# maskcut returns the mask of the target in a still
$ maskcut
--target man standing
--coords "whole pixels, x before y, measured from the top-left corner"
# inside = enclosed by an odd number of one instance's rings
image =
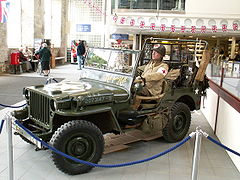
[[[79,69],[80,71],[82,68],[84,58],[83,55],[84,55],[86,51],[85,46],[83,42],[84,41],[79,40],[79,43],[77,49],[77,58]]]
[[[142,74],[138,77],[136,78],[135,83],[140,82],[141,82],[145,85],[139,95],[148,96],[156,96],[161,94],[162,92],[162,86],[163,78],[167,75],[169,67],[166,63],[162,62],[162,60],[166,53],[166,48],[162,45],[161,45],[158,47],[153,49],[152,54],[152,60],[150,60],[148,64],[145,67]]]

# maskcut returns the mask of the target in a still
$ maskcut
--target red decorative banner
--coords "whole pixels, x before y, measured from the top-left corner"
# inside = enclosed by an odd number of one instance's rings
[[[212,32],[216,33],[217,31],[217,26],[216,25],[212,25]]]
[[[228,28],[226,24],[223,24],[221,28],[216,25],[212,25],[211,28],[212,33],[215,33],[221,30],[222,28],[222,32],[226,32],[229,30]],[[188,32],[186,26],[182,25],[183,26],[177,27],[178,28],[177,30],[175,25],[171,25],[169,31],[172,32],[181,31],[179,32],[184,33]],[[157,28],[156,23],[150,23],[149,27],[148,24],[146,27],[146,24],[144,20],[141,20],[139,24],[139,28],[149,28],[153,30],[154,30]],[[113,20],[116,24],[118,21],[119,18],[119,24],[126,24],[127,20],[126,17],[119,17],[115,14],[113,17]],[[94,7],[97,11],[102,12],[99,8],[91,4],[94,4],[90,1],[92,0],[82,0],[86,3],[91,5],[91,7]],[[200,29],[200,33],[207,33],[208,28],[204,25],[203,25],[198,29]],[[135,19],[131,18],[128,22],[130,26],[136,26],[136,22]],[[238,23],[233,23],[232,28],[230,30],[237,31],[239,30],[238,25],[239,27]],[[197,33],[198,30],[196,26],[191,26],[190,31],[192,33]],[[161,24],[160,27],[160,31],[164,32],[166,29],[167,28],[165,24]]]
[[[116,24],[118,17],[117,15],[116,15],[113,16],[113,20]]]
[[[196,33],[196,26],[191,26],[191,33]]]
[[[181,33],[184,33],[186,29],[186,27],[185,26],[181,26]]]
[[[143,22],[142,20],[140,23],[140,28],[144,28],[145,24],[144,20]]]
[[[207,30],[206,26],[201,26],[201,33],[206,33],[206,28]]]
[[[166,25],[165,24],[161,24],[160,29],[160,30],[164,32],[166,29]]]
[[[135,25],[135,21],[136,20],[132,19],[130,21],[130,26],[134,26]]]
[[[171,31],[171,32],[175,32],[176,28],[175,30],[175,25],[171,25],[171,29],[170,27]]]
[[[222,26],[222,31],[225,32],[227,31],[227,26],[228,25],[224,24]]]
[[[123,16],[120,20],[120,24],[124,24],[126,20],[125,16],[124,18]]]
[[[233,30],[236,31],[238,30],[238,25],[239,24],[235,23],[233,25]]]
[[[155,30],[156,26],[155,23],[151,23],[150,26],[151,29],[154,30]]]

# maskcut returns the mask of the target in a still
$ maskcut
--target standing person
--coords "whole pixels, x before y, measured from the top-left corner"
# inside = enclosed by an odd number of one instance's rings
[[[234,61],[236,61],[240,62],[240,49],[239,49],[237,54],[234,59]]]
[[[140,93],[139,95],[148,96],[156,96],[161,94],[162,90],[162,79],[167,75],[169,67],[166,63],[162,62],[162,60],[166,53],[166,50],[164,46],[162,45],[161,45],[158,47],[153,49],[152,54],[152,60],[150,60],[148,64],[145,67],[142,74],[136,78],[135,83],[140,82],[144,83],[144,85],[143,89]]]
[[[48,75],[50,71],[50,65],[51,51],[49,49],[47,44],[45,43],[43,43],[42,46],[42,48],[34,54],[38,55],[39,53],[40,57],[41,66],[43,73],[44,76],[48,76]]]
[[[84,59],[83,55],[84,55],[86,51],[85,46],[83,41],[79,40],[79,43],[77,49],[77,58],[79,69],[80,71],[82,69],[83,59]]]

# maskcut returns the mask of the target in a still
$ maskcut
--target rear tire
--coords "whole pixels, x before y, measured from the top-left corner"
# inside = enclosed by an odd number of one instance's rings
[[[99,128],[92,123],[87,121],[79,120],[75,120],[66,123],[59,128],[53,135],[51,140],[51,144],[57,149],[62,152],[69,155],[82,160],[94,163],[98,163],[102,156],[104,148],[104,139],[102,134]],[[93,167],[79,163],[52,152],[52,158],[54,163],[58,169],[67,174],[72,175],[81,174],[90,171]]]
[[[191,122],[191,113],[189,107],[185,104],[180,102],[176,102],[172,107],[170,115],[166,126],[164,127],[163,132],[163,136],[166,141],[171,142],[176,142],[181,140],[185,137],[188,132]]]

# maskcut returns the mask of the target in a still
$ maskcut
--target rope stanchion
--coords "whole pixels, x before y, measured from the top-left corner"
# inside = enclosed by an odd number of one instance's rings
[[[225,150],[229,151],[238,156],[240,156],[240,153],[239,153],[235,151],[230,148],[229,148],[221,143],[212,138],[213,137],[207,136],[206,138],[210,140],[212,142],[225,149]]]
[[[5,120],[3,119],[1,120],[0,129],[0,134],[1,134]]]
[[[198,169],[200,160],[201,144],[202,138],[202,134],[200,130],[199,131],[199,127],[197,127],[196,130],[195,144],[194,149],[193,155],[192,166],[192,171],[191,180],[197,180],[198,176]]]
[[[20,127],[24,130],[31,136],[38,141],[42,143],[42,145],[48,148],[56,153],[74,161],[80,163],[87,165],[96,167],[109,168],[114,168],[119,167],[128,166],[145,162],[155,159],[168,153],[174,150],[182,145],[192,138],[195,134],[195,132],[190,134],[190,135],[180,142],[174,146],[160,153],[145,159],[141,160],[124,163],[118,164],[111,164],[107,165],[101,164],[97,164],[82,160],[76,158],[68,155],[60,151],[46,143],[36,136],[29,130],[25,127],[17,120],[13,121]]]
[[[25,104],[18,106],[14,106],[8,105],[0,104],[0,106],[8,108],[20,108],[26,105],[26,102]]]
[[[12,123],[10,115],[9,116],[8,112],[4,118],[6,119],[7,126],[7,130],[8,134],[7,132],[8,146],[8,179],[10,180],[14,180],[14,175],[13,171],[14,173],[13,166],[13,148],[12,133]]]

